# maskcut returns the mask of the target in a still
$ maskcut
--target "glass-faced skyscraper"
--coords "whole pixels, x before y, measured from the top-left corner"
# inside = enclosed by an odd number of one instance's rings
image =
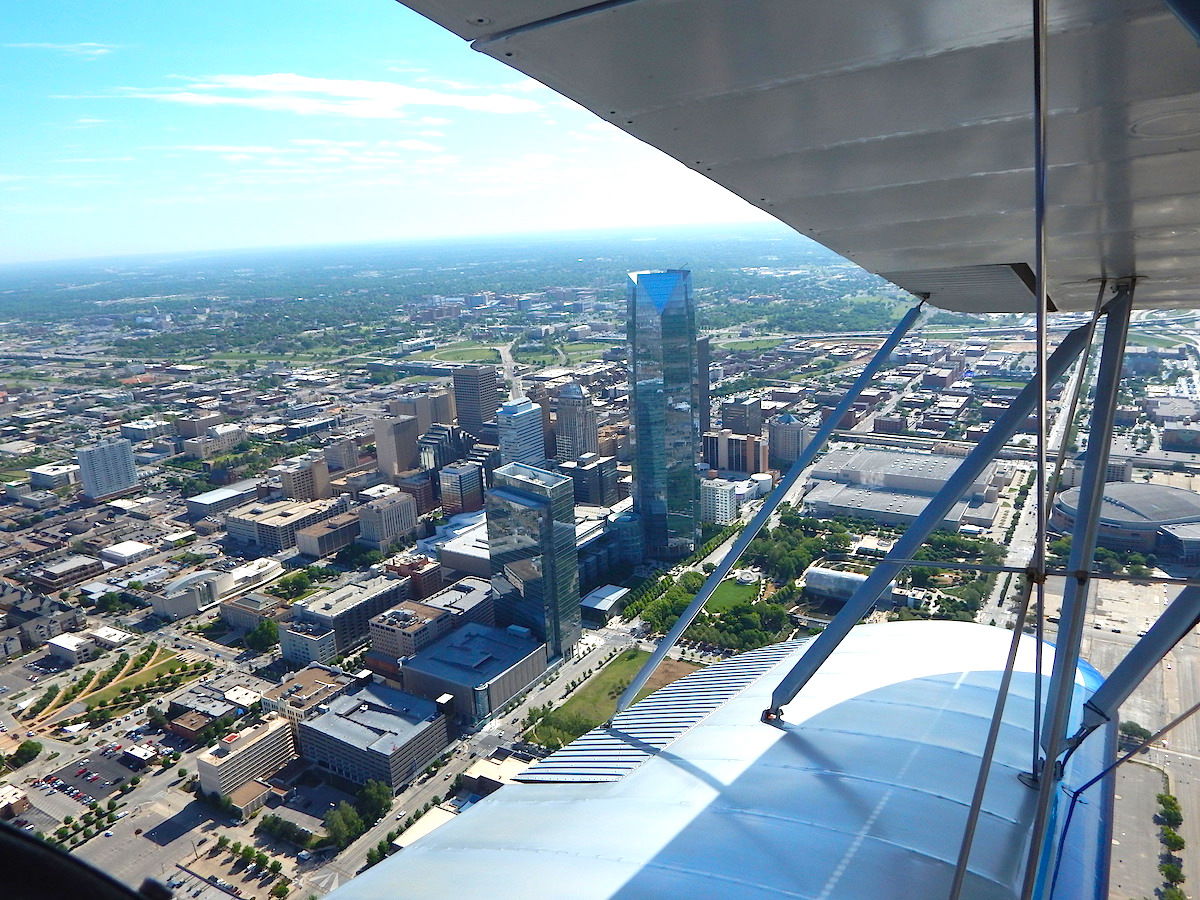
[[[525,626],[547,643],[550,657],[559,657],[568,652],[581,637],[581,612],[575,525],[574,490],[572,478],[519,463],[511,463],[494,470],[493,485],[486,498],[487,534],[499,624]]]
[[[496,415],[498,432],[500,458],[502,463],[518,462],[538,466],[545,462],[545,443],[543,414],[542,407],[526,398],[508,400],[501,405]]]
[[[699,485],[697,471],[699,440],[700,393],[697,363],[695,310],[691,294],[690,272],[685,269],[630,273],[627,298],[633,464],[633,494],[635,511],[640,514],[645,532],[645,553],[650,558],[673,559],[688,555],[698,544],[699,516]]]

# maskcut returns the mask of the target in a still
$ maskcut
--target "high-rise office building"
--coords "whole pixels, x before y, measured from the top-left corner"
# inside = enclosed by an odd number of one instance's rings
[[[314,450],[305,454],[289,459],[270,468],[267,474],[276,475],[280,478],[283,495],[291,499],[304,500],[329,499],[332,495],[332,490],[327,457],[322,451]]]
[[[526,398],[508,400],[502,404],[497,414],[500,455],[502,465],[515,462],[533,466],[541,466],[545,461],[545,449],[543,411],[542,407]]]
[[[704,435],[702,440],[704,464],[714,469],[749,474],[765,472],[769,469],[769,457],[768,440],[760,435],[735,433],[729,429],[723,429],[718,432],[710,432]]]
[[[619,500],[617,464],[614,457],[591,453],[582,455],[576,459],[559,463],[558,468],[561,473],[572,478],[574,485],[575,499],[578,504],[609,507],[614,506]]]
[[[344,470],[356,468],[358,464],[359,452],[357,441],[351,437],[344,437],[336,440],[327,445],[323,449],[328,468],[332,470]]]
[[[452,424],[455,417],[454,397],[446,388],[434,388],[403,395],[388,402],[388,410],[393,415],[408,415],[417,417],[419,433],[426,433],[434,423]]]
[[[697,474],[699,443],[700,394],[696,352],[696,326],[689,271],[683,270],[630,273],[627,297],[627,332],[629,341],[631,424],[634,505],[644,525],[646,554],[651,558],[674,559],[688,555],[697,546],[699,527],[699,484]]]
[[[762,434],[763,418],[761,400],[756,397],[729,400],[722,402],[720,412],[722,429],[728,429],[738,434],[756,436]]]
[[[418,441],[420,467],[429,470],[437,470],[461,458],[469,452],[473,443],[465,432],[458,426],[435,422],[426,433],[422,434]]]
[[[770,463],[784,469],[788,468],[798,459],[812,437],[812,429],[802,420],[786,412],[770,418],[768,425],[768,439]]]
[[[556,658],[568,652],[581,636],[581,613],[575,529],[574,490],[571,478],[519,463],[512,463],[495,470],[493,486],[486,499],[488,541],[499,624],[525,626],[548,644],[549,655]]]
[[[588,392],[576,382],[568,382],[559,390],[557,399],[556,442],[556,459],[560,461],[573,460],[585,454],[599,454],[599,439],[597,415]]]
[[[82,491],[87,497],[94,499],[112,495],[135,487],[138,483],[131,442],[122,438],[102,439],[92,446],[79,448],[76,452],[76,460],[80,468],[80,480]]]
[[[477,437],[483,424],[495,420],[497,410],[500,406],[497,373],[495,367],[488,365],[462,365],[453,371],[454,402],[460,426]]]
[[[711,349],[709,337],[705,336],[697,338],[696,345],[697,371],[699,386],[700,403],[699,430],[701,435],[711,429],[710,371],[711,365]]]
[[[406,491],[369,502],[357,509],[360,530],[357,542],[383,552],[407,538],[416,530],[418,514],[416,499]]]
[[[416,416],[396,416],[382,418],[375,421],[375,434],[378,469],[390,479],[415,468],[421,462],[418,447],[419,430]]]
[[[556,406],[556,399],[546,386],[538,384],[532,384],[525,387],[526,395],[532,402],[540,405],[542,412],[544,443],[543,455],[544,460],[556,460],[556,446],[555,431],[551,417],[551,409]]]
[[[482,509],[484,494],[484,478],[482,465],[472,461],[466,461],[443,467],[439,473],[439,479],[442,509],[446,516]]]

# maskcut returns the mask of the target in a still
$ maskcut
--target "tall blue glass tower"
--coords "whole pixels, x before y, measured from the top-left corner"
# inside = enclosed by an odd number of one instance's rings
[[[551,659],[568,654],[581,637],[581,612],[575,522],[574,491],[572,478],[520,463],[510,463],[495,470],[493,487],[486,497],[487,531],[498,624],[524,626],[546,642]]]
[[[629,346],[634,508],[641,518],[645,532],[645,549],[647,557],[668,560],[688,556],[699,543],[699,484],[697,470],[699,443],[700,391],[697,362],[695,309],[691,293],[690,272],[685,269],[630,273],[627,297],[627,331]]]

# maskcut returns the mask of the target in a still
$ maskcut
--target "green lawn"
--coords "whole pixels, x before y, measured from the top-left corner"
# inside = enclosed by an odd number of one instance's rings
[[[176,656],[172,655],[148,668],[144,669],[125,678],[115,681],[99,691],[85,698],[84,702],[90,705],[96,705],[101,704],[118,696],[122,687],[135,688],[152,681],[160,674],[167,671],[170,665],[176,662]]]
[[[611,660],[603,669],[559,707],[552,711],[527,733],[529,737],[547,746],[561,746],[608,720],[615,713],[617,700],[650,655],[647,651],[627,649]],[[653,691],[695,669],[695,665],[675,660],[666,660],[656,671],[638,697],[639,700]]]
[[[606,342],[588,341],[576,341],[564,343],[563,348],[567,353],[601,351],[615,345]]]
[[[463,362],[471,361],[486,362],[497,362],[500,358],[498,351],[492,346],[473,341],[457,341],[433,350],[427,350],[412,354],[408,359],[418,360],[422,359]]]
[[[557,362],[557,356],[550,354],[531,354],[513,353],[514,359],[519,363],[526,365],[541,367],[551,365]]]
[[[736,340],[718,345],[730,351],[750,351],[772,349],[782,344],[785,340],[784,338],[764,339],[758,339]]]
[[[434,358],[445,361],[492,363],[499,362],[501,358],[500,354],[496,349],[487,347],[469,348],[441,351],[436,354]]]
[[[733,580],[725,580],[717,588],[705,606],[706,610],[710,612],[723,612],[741,603],[750,602],[756,599],[759,591],[759,584],[742,585]]]
[[[1185,342],[1180,338],[1130,329],[1128,340],[1129,345],[1157,348],[1171,349]]]

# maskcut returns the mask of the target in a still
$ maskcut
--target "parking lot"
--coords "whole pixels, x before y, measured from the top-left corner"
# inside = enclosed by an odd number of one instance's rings
[[[12,694],[37,687],[37,683],[48,675],[60,670],[60,662],[49,656],[48,652],[40,650],[0,668],[0,694],[6,698]]]
[[[62,781],[62,787],[58,787],[59,792],[69,795],[72,790],[78,790],[83,796],[77,799],[86,805],[88,796],[98,801],[104,800],[118,791],[121,785],[139,773],[128,768],[120,762],[121,752],[116,751],[107,756],[97,749],[84,759],[60,768],[50,776]]]

